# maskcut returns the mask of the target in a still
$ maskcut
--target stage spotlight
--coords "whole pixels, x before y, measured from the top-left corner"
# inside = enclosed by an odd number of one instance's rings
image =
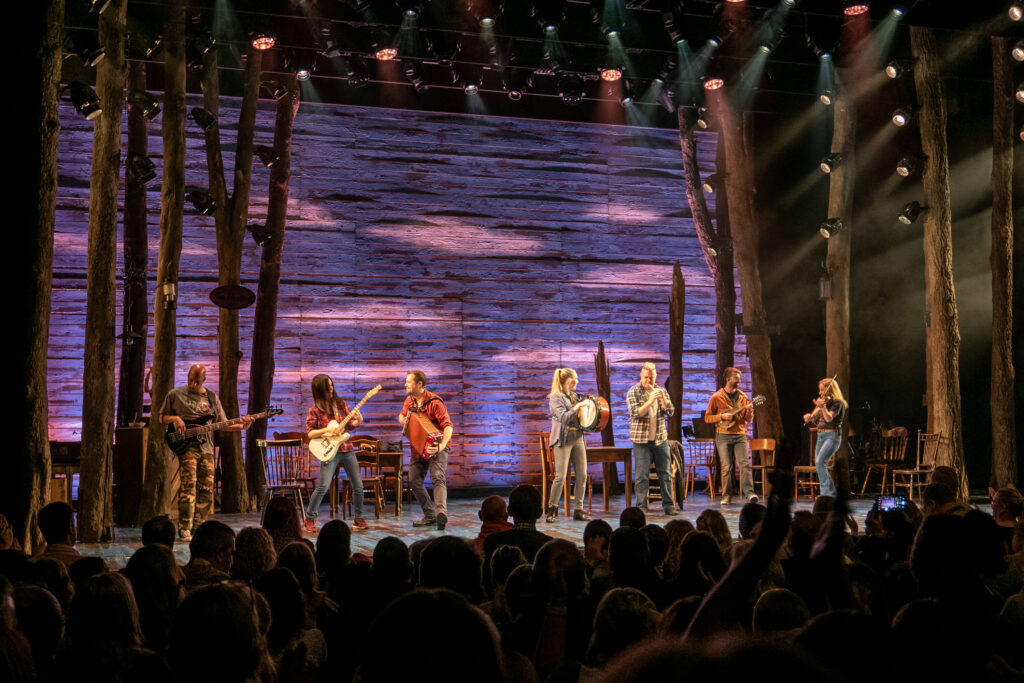
[[[397,57],[398,51],[396,48],[390,47],[382,48],[375,52],[375,56],[378,61],[392,61]]]
[[[712,195],[719,184],[721,180],[721,175],[718,173],[713,173],[702,183],[702,187],[705,192]]]
[[[710,91],[719,89],[724,87],[724,79],[715,77],[716,78],[709,78],[705,81],[703,85],[704,89]]]
[[[901,158],[898,163],[896,169],[897,173],[903,177],[908,177],[919,172],[924,159],[923,157],[911,156],[908,155]]]
[[[601,68],[600,73],[601,79],[607,82],[614,82],[620,80],[622,77],[622,70],[619,68],[610,67],[608,68]]]
[[[869,8],[868,3],[858,2],[851,2],[848,0],[844,4],[844,14],[847,16],[857,16],[868,12]]]
[[[1024,82],[1021,82],[1016,88],[1015,95],[1016,99],[1024,104]]]
[[[209,131],[217,123],[217,119],[215,115],[201,107],[194,107],[189,113],[188,118],[192,119],[204,132]]]
[[[915,200],[908,203],[904,206],[898,215],[898,220],[904,224],[909,225],[915,222],[921,213],[926,207],[922,207],[919,202]]]
[[[759,49],[762,53],[766,54],[770,54],[773,50],[773,46],[771,42],[764,41],[759,45]]]
[[[485,17],[480,20],[480,24],[481,28],[486,29],[492,29],[495,22],[493,18],[489,17]]]
[[[885,70],[886,75],[891,79],[896,79],[906,74],[910,69],[910,65],[906,62],[899,60],[892,60],[886,65]]]
[[[906,15],[906,10],[903,6],[897,5],[891,9],[890,14],[895,20],[900,20]]]
[[[574,74],[565,74],[559,78],[558,83],[559,95],[564,104],[572,106],[578,105],[584,98],[585,88],[585,84],[582,78]]]
[[[271,240],[272,236],[271,231],[264,225],[254,223],[247,226],[246,229],[252,236],[256,244],[261,247]]]
[[[270,31],[264,30],[260,30],[252,33],[252,44],[255,49],[263,51],[272,48],[276,42],[276,35]]]
[[[839,218],[829,218],[822,222],[819,227],[819,233],[823,238],[828,239],[840,232],[844,229],[843,221]]]
[[[134,152],[128,155],[126,166],[126,174],[129,179],[144,184],[155,178],[156,175],[154,162],[144,155]]]
[[[707,107],[700,107],[697,111],[697,118],[695,124],[701,129],[708,129],[711,124],[710,116]]]
[[[153,95],[143,90],[135,89],[129,94],[129,101],[133,107],[139,107],[144,115],[150,120],[153,120],[161,111],[158,101]]]
[[[479,86],[473,83],[469,83],[464,88],[464,92],[468,95],[477,95],[479,91]]]
[[[258,157],[265,167],[269,168],[279,161],[280,158],[277,152],[271,147],[263,145],[254,146],[253,154]]]
[[[907,124],[912,117],[913,111],[911,107],[901,107],[894,111],[891,119],[893,124],[901,127]]]
[[[311,76],[311,71],[305,68],[299,68],[296,72],[296,77],[301,81],[308,81]]]
[[[417,93],[423,92],[429,89],[429,85],[423,77],[420,62],[409,60],[405,60],[403,71]]]
[[[1014,45],[1011,52],[1012,57],[1017,61],[1024,61],[1024,41],[1017,41]]]
[[[187,198],[196,210],[202,215],[211,215],[217,206],[215,202],[208,192],[200,190],[193,190],[187,194]]]
[[[347,60],[346,78],[349,86],[361,88],[365,86],[369,80],[368,70],[364,58],[353,56]]]
[[[831,106],[834,102],[836,97],[836,92],[830,88],[825,88],[819,95],[819,99],[823,104],[827,106]]]
[[[1008,9],[1008,14],[1012,21],[1021,21],[1024,16],[1024,3],[1018,2],[1013,2]]]
[[[71,101],[77,112],[88,120],[92,120],[101,114],[102,110],[99,98],[94,89],[88,85],[80,81],[73,81],[68,84],[70,97]]]
[[[835,152],[823,157],[819,165],[820,168],[824,173],[829,174],[841,165],[843,160],[843,153]]]

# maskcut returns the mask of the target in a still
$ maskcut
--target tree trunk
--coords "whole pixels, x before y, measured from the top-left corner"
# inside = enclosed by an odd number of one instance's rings
[[[122,348],[119,373],[117,415],[117,426],[124,426],[140,420],[143,412],[143,388],[148,327],[147,276],[148,255],[147,194],[145,183],[126,179],[124,212]],[[128,118],[127,153],[128,159],[133,154],[148,155],[147,118],[138,104],[130,104]],[[128,63],[128,92],[146,89],[145,62],[134,60]]]
[[[160,245],[158,259],[157,287],[154,303],[154,338],[151,399],[152,405],[144,483],[144,495],[140,510],[139,521],[144,523],[153,517],[167,512],[171,498],[170,482],[177,463],[165,445],[163,434],[166,430],[159,420],[159,410],[167,393],[173,388],[176,357],[176,325],[177,281],[182,242],[185,176],[185,0],[169,0],[166,7],[164,31],[165,77],[165,101],[162,119],[164,173],[161,189]]]
[[[598,351],[594,358],[598,395],[604,397],[611,406],[610,368],[606,356],[603,341],[599,341]],[[602,469],[603,484],[609,496],[616,495],[620,492],[617,465],[613,463],[604,463]],[[613,420],[609,419],[608,423],[601,433],[602,446],[615,446]],[[632,482],[626,482],[625,486],[630,486]]]
[[[294,78],[287,78],[287,93],[277,101],[274,148],[280,158],[271,169],[270,180],[267,225],[271,238],[263,247],[259,277],[251,352],[248,410],[252,412],[260,411],[269,404],[272,392],[275,366],[274,351],[278,298],[289,189],[291,150],[294,119],[300,103],[298,84]],[[261,419],[252,425],[247,432],[246,451],[246,471],[250,491],[254,494],[262,490],[266,480],[262,459],[255,440],[266,437],[267,419]]]
[[[25,393],[13,405],[14,440],[0,454],[4,474],[0,479],[0,512],[6,516],[25,551],[30,553],[41,540],[35,515],[46,502],[48,482],[51,476],[48,425],[47,358],[51,299],[53,239],[57,186],[57,158],[59,127],[58,96],[62,51],[64,15],[64,0],[39,0],[23,5],[19,15],[25,19],[18,29],[31,38],[32,53],[22,63],[25,88],[18,96],[19,105],[9,111],[9,128],[30,136],[28,153],[18,158],[18,171],[7,178],[9,196],[25,199],[12,208],[23,223],[20,229],[8,231],[11,253],[18,255],[6,264],[8,278],[19,285],[18,296],[8,297],[8,358],[11,386]]]
[[[99,42],[105,49],[105,57],[97,66],[97,90],[103,111],[95,123],[90,188],[86,322],[84,334],[84,348],[82,435],[78,538],[84,541],[111,540],[113,527],[112,490],[112,445],[116,392],[115,388],[116,288],[117,236],[121,138],[121,118],[125,78],[124,48],[126,13],[126,0],[113,0],[98,20]]]
[[[715,386],[719,386],[724,375],[725,368],[735,366],[736,312],[736,293],[728,194],[722,181],[716,189],[716,225],[715,233],[718,238],[718,275],[715,279],[716,303],[716,369]],[[720,177],[724,176],[727,165],[725,155],[725,145],[723,137],[719,135],[716,150],[716,169]]]
[[[782,439],[783,431],[776,381],[771,356],[771,345],[762,295],[762,286],[759,267],[759,229],[755,215],[753,161],[739,118],[732,109],[721,89],[710,91],[710,105],[717,114],[726,150],[726,167],[725,182],[729,205],[733,250],[738,270],[743,310],[743,331],[746,336],[754,393],[764,395],[768,401],[755,415],[755,429],[757,437]]]
[[[1010,56],[1010,39],[1003,37],[992,37],[994,87],[992,195],[993,199],[991,233],[992,304],[993,308],[991,377],[992,459],[990,486],[996,489],[1017,483],[1017,460],[1015,425],[1013,342],[1013,213],[1014,95],[1013,68]]]
[[[715,316],[716,336],[716,359],[715,382],[720,381],[725,369],[733,364],[734,343],[735,293],[733,274],[732,250],[727,227],[729,222],[721,220],[726,211],[720,211],[718,230],[713,225],[702,190],[699,167],[697,163],[695,138],[685,122],[684,110],[680,108],[678,114],[681,147],[685,178],[684,187],[704,257],[715,286],[716,298]],[[724,203],[724,192],[720,191],[719,202]]]
[[[217,240],[219,285],[239,285],[242,249],[248,212],[254,130],[262,53],[250,46],[247,51],[245,83],[237,133],[233,196],[229,199],[227,195],[219,126],[215,126],[206,132],[206,151],[210,191],[216,203],[215,217]],[[238,310],[220,308],[218,325],[219,371],[218,395],[226,414],[233,417],[239,414],[237,383],[239,366],[242,356],[239,345]],[[221,465],[221,507],[224,512],[241,512],[250,510],[251,502],[247,487],[239,432],[230,431],[219,434]],[[204,76],[204,107],[216,116],[219,112],[219,79],[217,51],[212,49],[207,55]]]
[[[674,413],[668,420],[668,438],[682,441],[681,421],[682,417],[683,363],[685,307],[685,282],[678,261],[673,266],[673,280],[669,314],[670,326],[669,353],[669,378],[667,391],[675,409]]]
[[[946,137],[947,119],[940,71],[941,59],[931,30],[919,27],[910,27],[912,50],[915,60],[914,77],[920,105],[919,121],[923,153],[927,156],[923,177],[924,193],[928,209],[924,214],[924,236],[926,316],[926,352],[933,365],[927,390],[928,416],[928,432],[940,432],[941,438],[936,464],[951,466],[957,471],[960,479],[958,498],[966,500],[969,492],[963,449],[959,376],[959,352],[960,338],[953,275],[950,194]]]

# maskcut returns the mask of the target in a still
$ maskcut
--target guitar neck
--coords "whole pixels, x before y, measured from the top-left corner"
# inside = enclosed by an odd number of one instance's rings
[[[266,411],[253,415],[249,415],[242,417],[231,419],[221,422],[189,428],[185,430],[184,437],[190,437],[214,431],[242,423],[246,417],[251,417],[254,419],[259,419],[263,417],[267,417],[268,413]]]
[[[377,385],[375,388],[368,392],[346,416],[342,420],[339,424],[340,428],[344,430],[355,413],[360,410],[360,408],[382,388],[381,385]]]

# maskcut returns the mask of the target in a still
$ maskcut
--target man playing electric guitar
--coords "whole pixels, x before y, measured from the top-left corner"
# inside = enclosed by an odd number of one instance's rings
[[[704,418],[705,422],[717,425],[715,440],[721,470],[722,506],[732,503],[734,471],[735,464],[739,466],[742,497],[748,502],[756,502],[758,499],[754,492],[753,481],[746,436],[746,425],[753,417],[753,405],[739,386],[742,374],[737,368],[727,367],[722,376],[726,385],[711,396]]]
[[[410,444],[412,457],[409,468],[409,481],[413,494],[423,510],[424,517],[412,525],[416,528],[436,525],[438,530],[444,530],[448,521],[446,504],[447,494],[445,478],[451,437],[453,433],[453,425],[443,401],[435,394],[426,390],[427,378],[421,370],[414,370],[408,374],[405,383],[407,397],[397,420],[404,426],[411,417],[409,412],[418,412],[429,418],[443,432],[439,443],[428,445],[424,451],[420,452]],[[433,501],[427,496],[424,481],[429,470],[433,488]]]
[[[182,540],[191,540],[191,529],[213,515],[214,469],[214,432],[196,435],[196,441],[180,454],[180,484],[178,496],[179,535]],[[166,396],[160,410],[161,423],[172,425],[177,433],[184,434],[188,426],[211,419],[218,422],[226,422],[227,418],[217,396],[211,391],[203,387],[206,377],[205,367],[201,365],[191,365],[186,386],[172,389]],[[253,418],[244,415],[240,423],[226,427],[224,431],[240,431],[252,424]]]

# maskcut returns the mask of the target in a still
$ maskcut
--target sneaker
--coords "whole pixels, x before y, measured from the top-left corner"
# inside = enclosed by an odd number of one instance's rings
[[[316,534],[317,532],[316,524],[314,519],[304,519],[304,525],[305,531],[311,534]]]
[[[664,507],[664,514],[667,516],[677,516],[678,513],[675,507],[671,506]]]
[[[182,528],[178,531],[179,538],[183,541],[190,541],[192,537],[190,530]]]
[[[436,518],[432,516],[424,516],[423,518],[417,521],[413,522],[413,527],[425,527],[434,526],[437,522]]]
[[[353,527],[358,530],[364,530],[368,528],[367,522],[362,518],[357,517],[353,521]]]
[[[729,496],[724,496],[720,501],[720,505],[730,505],[731,503],[731,497]]]
[[[436,519],[437,529],[440,531],[445,531],[448,519],[446,513],[437,513]]]
[[[755,503],[759,502],[759,499],[757,495],[752,494],[752,495],[747,498],[747,503]]]
[[[578,508],[574,510],[573,517],[574,521],[590,521],[591,518],[587,515],[586,515],[582,509]]]

